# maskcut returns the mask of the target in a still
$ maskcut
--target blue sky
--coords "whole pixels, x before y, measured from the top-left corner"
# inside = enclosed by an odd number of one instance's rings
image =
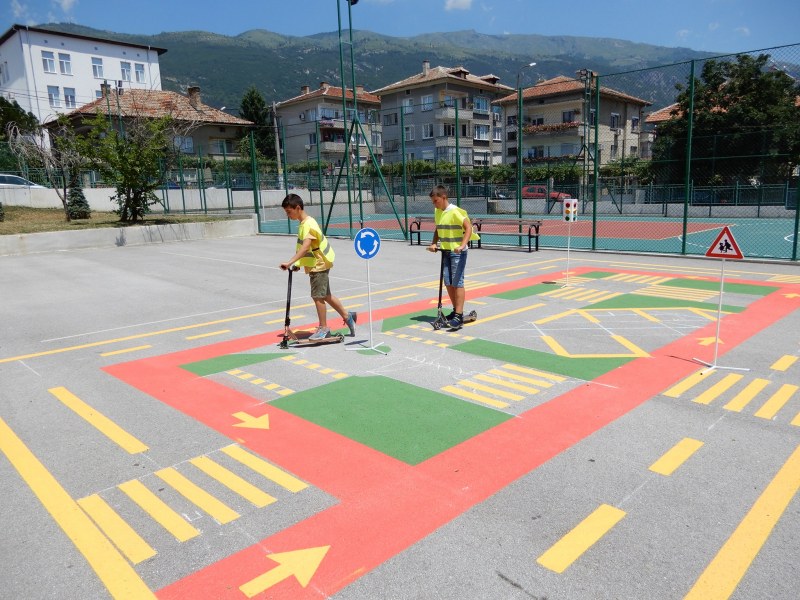
[[[606,37],[673,47],[681,46],[704,51],[728,53],[800,43],[800,2],[793,0],[675,0],[668,2],[574,0],[559,2],[536,0],[360,0],[352,9],[352,27],[405,38],[416,34],[473,29],[486,34],[531,34]],[[27,25],[66,21],[121,33],[155,34],[164,31],[204,30],[227,35],[236,35],[250,29],[263,29],[289,35],[307,35],[337,30],[337,1],[341,7],[343,26],[348,24],[346,0],[298,0],[287,2],[279,0],[242,0],[227,3],[216,0],[138,0],[132,3],[113,0],[3,0],[0,26],[4,32],[13,22]]]

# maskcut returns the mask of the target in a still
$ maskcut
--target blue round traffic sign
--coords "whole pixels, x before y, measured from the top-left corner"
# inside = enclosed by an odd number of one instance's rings
[[[354,245],[357,255],[366,260],[373,258],[379,252],[381,242],[379,234],[374,229],[368,228],[363,228],[356,233],[354,240]]]

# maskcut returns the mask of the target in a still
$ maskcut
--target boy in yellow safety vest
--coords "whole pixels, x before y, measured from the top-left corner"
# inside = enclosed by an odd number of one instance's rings
[[[314,302],[319,321],[319,326],[308,339],[313,340],[321,340],[328,336],[330,330],[327,325],[327,303],[339,314],[350,331],[351,336],[355,336],[355,324],[357,317],[356,312],[347,312],[338,298],[331,293],[329,278],[329,272],[333,265],[335,254],[316,220],[305,212],[302,198],[295,194],[288,194],[281,203],[288,218],[299,222],[295,256],[280,265],[281,270],[286,270],[295,264],[303,267],[310,277],[311,297]]]
[[[464,321],[463,314],[465,297],[464,282],[464,274],[466,266],[468,242],[479,239],[478,233],[474,232],[467,212],[458,206],[449,203],[447,189],[440,185],[433,188],[429,195],[433,204],[436,227],[431,244],[426,248],[431,252],[436,252],[439,244],[443,253],[443,281],[454,310],[446,318],[451,329],[460,329]]]

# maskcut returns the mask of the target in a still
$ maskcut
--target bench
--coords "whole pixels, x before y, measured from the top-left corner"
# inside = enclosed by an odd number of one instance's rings
[[[482,239],[486,235],[520,236],[526,236],[528,240],[528,252],[532,252],[535,242],[535,251],[539,251],[539,238],[542,221],[537,219],[513,218],[489,218],[477,217],[472,220],[473,227]],[[414,245],[414,238],[416,234],[416,244],[421,246],[421,236],[423,223],[433,225],[429,230],[433,233],[435,222],[433,216],[415,216],[409,224],[410,244]],[[481,249],[481,238],[477,242],[477,247]]]

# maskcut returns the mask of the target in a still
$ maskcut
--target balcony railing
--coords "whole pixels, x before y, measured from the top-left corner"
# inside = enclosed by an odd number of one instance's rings
[[[582,125],[582,123],[578,121],[570,121],[572,122],[535,125],[527,125],[523,126],[523,133],[526,135],[534,135],[542,133],[556,133],[569,131],[573,129],[576,129]]]

